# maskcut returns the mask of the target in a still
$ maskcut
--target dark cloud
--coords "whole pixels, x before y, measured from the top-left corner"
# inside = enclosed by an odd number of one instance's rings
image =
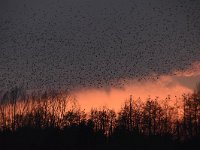
[[[197,0],[190,1],[186,0],[164,0],[166,1],[154,0],[151,1],[143,0],[44,0],[2,0],[0,3],[0,88],[8,88],[14,85],[22,84],[28,88],[57,87],[68,87],[72,88],[91,87],[104,87],[109,89],[110,86],[121,86],[119,81],[123,79],[140,79],[153,73],[158,74],[169,74],[173,69],[180,70],[184,69],[193,62],[198,61],[200,57],[200,2]]]

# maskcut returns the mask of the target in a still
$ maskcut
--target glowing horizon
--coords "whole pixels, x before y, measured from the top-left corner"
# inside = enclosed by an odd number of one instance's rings
[[[176,97],[181,97],[183,93],[184,94],[191,93],[193,92],[200,78],[200,63],[198,62],[194,62],[189,68],[182,71],[173,71],[171,74],[167,75],[163,75],[159,76],[159,78],[155,80],[147,79],[142,81],[134,80],[127,80],[124,84],[124,86],[119,88],[113,87],[112,87],[108,90],[103,88],[101,89],[94,88],[88,89],[83,89],[76,91],[72,92],[72,93],[78,101],[82,108],[88,111],[93,107],[97,107],[106,106],[113,109],[118,110],[120,109],[124,101],[129,98],[131,94],[135,100],[136,99],[140,98],[143,100],[147,99],[149,97],[154,98],[158,97],[161,99],[163,99],[170,95],[172,99]]]

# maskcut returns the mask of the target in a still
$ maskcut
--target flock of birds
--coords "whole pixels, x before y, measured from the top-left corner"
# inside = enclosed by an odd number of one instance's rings
[[[164,1],[156,0],[151,1],[143,0],[46,0],[42,1],[38,0],[32,0],[6,1],[4,0],[0,2],[0,89],[9,88],[18,85],[22,85],[29,89],[35,89],[47,87],[66,88],[72,89],[85,87],[100,88],[121,87],[128,79],[146,80],[153,78],[157,79],[162,74],[170,74],[173,69],[181,70],[188,66],[193,62],[198,61],[200,57],[200,2],[197,0],[166,0]],[[150,74],[157,74],[154,77]]]

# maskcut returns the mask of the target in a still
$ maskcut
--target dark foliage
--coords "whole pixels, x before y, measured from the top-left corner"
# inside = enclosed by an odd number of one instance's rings
[[[191,95],[184,95],[180,102],[169,103],[172,101],[169,96],[165,100],[149,99],[143,103],[140,99],[134,101],[131,96],[128,101],[126,101],[118,113],[106,107],[92,109],[89,114],[86,114],[72,98],[65,92],[52,91],[44,92],[34,92],[31,94],[26,94],[22,89],[15,88],[10,91],[6,92],[1,96],[0,115],[0,149],[5,150],[22,149],[43,150],[47,149],[50,150],[75,150],[84,149],[91,150],[114,149],[118,150],[141,149],[191,149],[200,146],[200,95],[198,91]]]

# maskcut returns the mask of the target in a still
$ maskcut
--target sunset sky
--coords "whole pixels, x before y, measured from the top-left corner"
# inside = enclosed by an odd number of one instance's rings
[[[23,86],[28,90],[53,88],[58,89],[69,89],[74,97],[79,101],[82,107],[86,109],[99,106],[106,105],[115,109],[119,109],[123,101],[131,95],[135,98],[139,97],[143,99],[150,97],[154,98],[157,96],[164,99],[169,93],[172,97],[176,96],[180,96],[184,93],[192,93],[200,77],[200,1],[196,0],[87,0],[0,0],[0,90],[7,90],[15,86]]]
[[[120,88],[111,88],[108,90],[102,89],[104,88],[96,89],[98,88],[89,89],[85,89],[74,92],[73,94],[77,100],[79,100],[80,103],[82,107],[88,111],[93,107],[107,106],[108,107],[117,110],[119,110],[123,104],[125,100],[129,100],[131,94],[135,101],[139,98],[143,101],[147,100],[148,98],[152,98],[154,99],[158,97],[159,97],[159,100],[163,100],[168,97],[169,94],[172,100],[182,98],[182,94],[186,94],[194,92],[195,89],[200,80],[200,63],[194,63],[190,68],[181,72],[174,72],[173,74],[169,75],[163,75],[159,77],[159,78],[155,80],[149,79],[141,81],[135,80],[129,80]]]

